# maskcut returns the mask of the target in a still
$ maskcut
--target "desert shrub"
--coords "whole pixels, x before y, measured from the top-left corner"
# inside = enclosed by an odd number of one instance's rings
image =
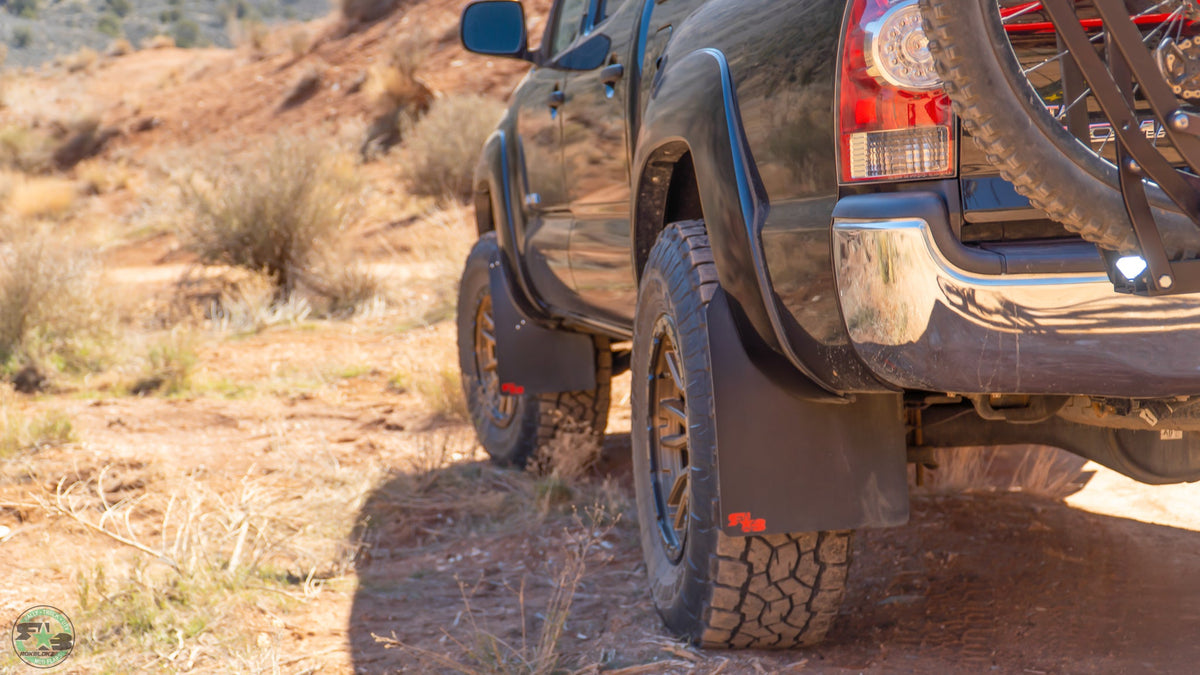
[[[27,449],[64,445],[76,440],[73,425],[69,417],[60,411],[51,411],[39,416],[31,416],[17,409],[13,402],[13,396],[7,391],[0,388],[0,458],[5,458]]]
[[[152,346],[148,352],[145,369],[142,375],[131,388],[131,394],[140,395],[156,392],[171,395],[187,391],[191,386],[191,377],[197,361],[197,357],[193,340],[186,334],[174,332],[166,339]]]
[[[152,50],[159,49],[168,49],[176,47],[176,43],[172,37],[168,35],[156,35],[143,40],[142,48]]]
[[[98,117],[91,115],[84,115],[63,126],[59,135],[59,144],[53,149],[52,158],[54,167],[62,171],[70,169],[83,160],[97,155],[111,139],[120,133],[114,128],[102,126]],[[93,64],[98,55],[92,50],[84,48],[74,57],[81,60],[89,60]]]
[[[433,93],[425,83],[416,76],[416,72],[426,60],[432,44],[421,29],[414,29],[393,43],[382,61],[372,66],[367,73],[363,87],[371,103],[375,115],[368,127],[366,138],[359,152],[365,160],[370,160],[398,144],[417,118],[428,110],[434,98]]]
[[[112,43],[107,50],[107,55],[115,57],[125,56],[135,51],[133,44],[127,39],[123,38],[119,38]]]
[[[18,16],[29,19],[33,19],[37,17],[40,6],[39,0],[7,0],[6,7],[9,13]]]
[[[133,7],[131,0],[106,0],[106,4],[109,10],[119,17],[126,17],[132,11]]]
[[[103,309],[98,301],[92,263],[89,257],[39,233],[26,236],[0,248],[0,363],[10,372],[21,366],[31,364],[71,372],[94,370],[103,365],[106,334]]]
[[[398,4],[398,0],[339,0],[339,9],[344,19],[352,23],[369,23],[382,18],[392,11]]]
[[[111,38],[116,38],[122,34],[121,20],[119,16],[109,12],[104,12],[97,21],[97,31]]]
[[[184,19],[175,23],[171,31],[175,46],[182,48],[191,48],[199,45],[201,36],[200,29],[197,23],[189,19]]]
[[[279,140],[270,150],[244,158],[243,162],[225,162],[192,176],[184,185],[185,203],[195,217],[182,233],[186,244],[203,262],[231,265],[265,273],[288,296],[319,262],[318,255],[356,214],[360,187],[353,168],[338,160],[318,142],[293,138]]]
[[[322,266],[317,273],[319,280],[314,280],[310,283],[326,302],[325,312],[332,316],[352,316],[375,307],[380,307],[386,304],[389,294],[385,280],[364,265],[354,262],[334,261]]]
[[[65,66],[69,72],[89,72],[95,65],[99,58],[99,54],[94,50],[88,47],[82,47],[80,50],[65,60]],[[120,27],[118,21],[114,29],[114,32],[108,35],[113,36],[119,34]],[[98,120],[92,120],[92,132],[99,124]]]
[[[78,180],[82,191],[90,195],[106,194],[129,187],[132,177],[131,169],[126,164],[107,162],[97,159],[88,159],[79,163],[75,168],[75,174]]]
[[[496,100],[473,94],[446,96],[433,102],[427,114],[416,123],[405,139],[402,172],[412,191],[418,194],[453,200],[466,200],[472,193],[472,180],[474,168],[482,145],[494,129],[504,110],[504,105]]]
[[[21,26],[13,29],[12,36],[12,43],[15,48],[21,49],[28,48],[32,43],[32,34],[31,29]]]

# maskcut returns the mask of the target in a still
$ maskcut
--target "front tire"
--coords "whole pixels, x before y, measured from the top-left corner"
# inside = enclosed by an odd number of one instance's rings
[[[521,466],[540,448],[564,432],[590,434],[599,439],[604,434],[609,409],[612,366],[612,353],[608,339],[594,337],[596,384],[595,390],[537,394],[509,394],[502,392],[496,368],[495,334],[489,278],[489,265],[498,251],[495,234],[487,233],[480,238],[468,256],[460,286],[457,313],[459,361],[468,411],[479,441],[494,462],[502,465]]]
[[[635,323],[632,368],[632,436],[635,484],[642,545],[654,604],[670,630],[694,643],[708,648],[790,648],[820,643],[835,618],[843,597],[850,558],[851,532],[819,532],[747,537],[727,537],[720,528],[713,386],[710,367],[711,352],[705,322],[705,309],[719,285],[704,222],[690,221],[667,226],[650,253],[640,289]]]

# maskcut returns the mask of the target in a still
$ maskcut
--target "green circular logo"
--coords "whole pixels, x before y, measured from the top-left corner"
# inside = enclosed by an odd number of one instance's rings
[[[67,616],[55,607],[40,605],[25,610],[17,619],[13,626],[12,643],[17,656],[25,664],[39,668],[48,668],[56,666],[63,662],[72,652],[75,641],[75,634],[73,626]]]

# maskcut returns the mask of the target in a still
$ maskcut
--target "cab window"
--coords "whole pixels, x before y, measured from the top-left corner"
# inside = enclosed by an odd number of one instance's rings
[[[568,47],[581,35],[586,24],[590,7],[590,0],[562,0],[551,31],[550,56],[552,58],[560,54]]]

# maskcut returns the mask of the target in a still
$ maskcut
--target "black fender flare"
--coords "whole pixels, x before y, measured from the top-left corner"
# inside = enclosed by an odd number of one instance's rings
[[[686,151],[691,155],[720,283],[732,303],[764,344],[782,355],[814,385],[810,397],[832,401],[847,400],[813,374],[793,348],[786,334],[781,308],[772,288],[760,234],[771,207],[744,132],[728,61],[719,49],[701,48],[674,60],[666,58],[652,85],[650,99],[642,118],[634,156],[634,193],[632,243],[634,269],[640,274],[640,260],[650,246],[638,236],[644,224],[663,225],[662,199],[667,183],[659,175],[663,161],[671,163]]]
[[[521,204],[523,185],[516,172],[521,169],[522,154],[513,136],[502,128],[493,132],[485,143],[475,170],[474,183],[478,190],[486,186],[490,199],[491,216],[502,258],[511,272],[506,276],[509,297],[523,316],[548,328],[556,328],[558,323],[538,297],[531,282],[519,260],[519,253],[523,243],[520,233],[524,231],[524,214],[517,205]]]

